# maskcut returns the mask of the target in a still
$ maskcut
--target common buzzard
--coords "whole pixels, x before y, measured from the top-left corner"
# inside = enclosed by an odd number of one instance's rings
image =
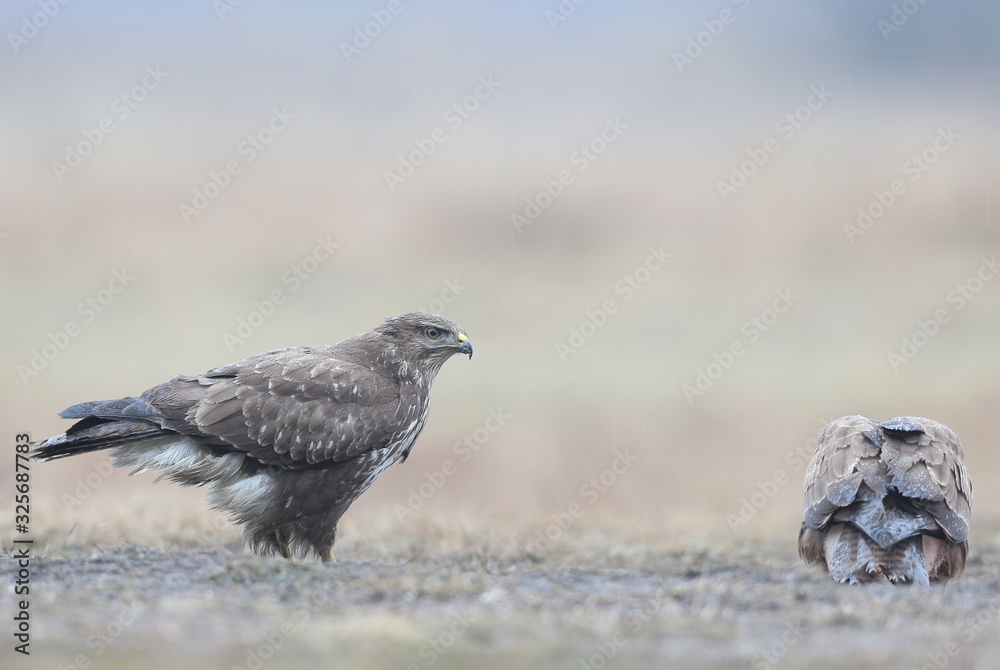
[[[325,561],[331,559],[339,519],[385,468],[406,458],[427,420],[431,385],[442,364],[455,353],[473,355],[472,345],[459,325],[445,317],[416,311],[391,317],[374,329],[334,345],[294,347],[267,352],[194,376],[180,375],[133,398],[85,402],[61,411],[60,416],[78,421],[64,433],[37,444],[32,454],[40,461],[110,448],[113,465],[141,472],[154,470],[183,485],[209,485],[208,502],[244,527],[244,538],[259,555],[305,556],[311,549]]]
[[[806,563],[823,564],[833,582],[868,583],[885,576],[890,582],[927,584],[959,577],[964,569],[968,548],[967,542],[973,494],[959,438],[950,428],[930,419],[906,416],[879,423],[863,416],[848,416],[832,422],[823,430],[806,473],[804,488],[804,522],[799,533],[799,555]]]

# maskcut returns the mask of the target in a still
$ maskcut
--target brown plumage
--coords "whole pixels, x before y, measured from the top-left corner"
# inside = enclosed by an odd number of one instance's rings
[[[824,565],[833,581],[865,584],[883,577],[894,583],[926,583],[958,578],[963,572],[968,550],[968,534],[972,501],[972,486],[964,464],[962,447],[956,434],[946,426],[927,418],[901,417],[880,423],[862,416],[848,416],[832,422],[823,430],[806,473],[804,488],[804,522],[799,533],[799,555],[805,562]]]
[[[472,355],[471,343],[456,322],[438,315],[416,312],[393,316],[374,329],[334,345],[290,348],[267,352],[194,376],[178,376],[135,397],[82,403],[62,411],[60,416],[79,420],[64,433],[35,445],[34,458],[45,460],[112,448],[112,464],[139,472],[158,469],[163,476],[185,485],[209,485],[209,502],[243,526],[250,547],[260,554],[305,555],[312,548],[323,560],[330,560],[339,518],[388,465],[405,460],[427,419],[429,394],[433,381],[443,362],[456,353]]]

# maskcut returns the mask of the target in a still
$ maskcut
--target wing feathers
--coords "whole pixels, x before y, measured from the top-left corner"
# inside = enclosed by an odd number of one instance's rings
[[[202,444],[243,452],[264,463],[294,469],[346,460],[366,451],[383,447],[406,433],[400,427],[407,404],[401,401],[399,381],[368,367],[333,357],[329,349],[302,348],[272,351],[197,376],[179,376],[144,393],[140,397],[82,403],[62,411],[62,417],[82,419],[67,431],[68,435],[89,431],[105,422],[140,420],[139,426],[120,429],[128,434],[114,439],[132,439],[133,432],[159,436],[164,430],[178,432]],[[76,442],[76,449],[91,448],[95,440],[112,438],[105,428]]]

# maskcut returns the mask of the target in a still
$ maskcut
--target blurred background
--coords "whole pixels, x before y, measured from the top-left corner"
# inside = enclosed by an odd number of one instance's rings
[[[241,1],[69,3],[17,0],[2,5],[0,186],[3,441],[25,431],[37,441],[66,429],[56,412],[79,401],[135,395],[179,373],[194,374],[275,347],[338,342],[400,312],[427,308],[458,320],[475,345],[475,359],[449,361],[436,382],[429,425],[406,464],[388,470],[345,516],[342,533],[355,537],[436,523],[542,530],[574,511],[574,523],[680,538],[778,538],[793,546],[800,518],[803,468],[823,424],[841,415],[924,415],[946,423],[961,436],[976,490],[973,534],[997,517],[998,341],[1000,330],[997,206],[1000,9],[989,3],[772,3],[446,2],[276,3]],[[106,453],[32,466],[33,524],[61,541],[152,541],[163,532],[237,535],[203,504],[203,492],[107,469]],[[0,506],[13,516],[12,456],[0,464]]]

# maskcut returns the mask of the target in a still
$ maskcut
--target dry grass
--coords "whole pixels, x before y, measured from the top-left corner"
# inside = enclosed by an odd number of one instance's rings
[[[366,525],[347,524],[338,545],[336,565],[257,558],[226,537],[213,544],[195,536],[212,525],[184,527],[120,520],[105,540],[93,529],[86,538],[53,527],[39,534],[41,550],[32,571],[35,667],[67,663],[81,653],[101,667],[124,668],[142,657],[144,667],[246,667],[250,654],[273,655],[266,667],[307,668],[336,659],[336,667],[509,667],[513,665],[562,668],[597,667],[613,657],[613,668],[766,666],[772,659],[784,667],[919,667],[954,643],[949,667],[976,667],[997,652],[995,625],[1000,612],[1000,531],[979,527],[965,578],[945,586],[848,588],[827,583],[822,575],[801,565],[793,553],[794,529],[779,541],[669,535],[653,529],[577,524],[543,547],[536,540],[545,525],[418,523],[401,530],[392,519]],[[149,546],[121,541],[127,533],[156,538]],[[15,566],[2,562],[0,580],[11,582]]]

